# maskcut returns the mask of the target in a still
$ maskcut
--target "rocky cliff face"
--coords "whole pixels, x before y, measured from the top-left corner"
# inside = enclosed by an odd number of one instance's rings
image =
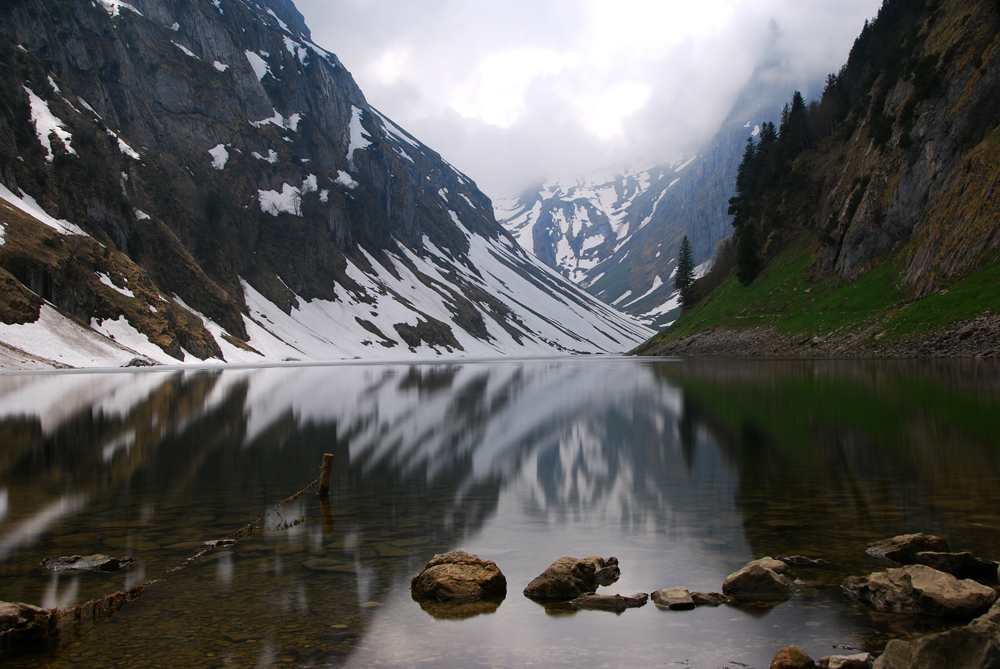
[[[873,105],[878,105],[847,142],[840,172],[826,195],[815,224],[834,223],[819,273],[832,272],[847,280],[864,273],[893,251],[903,250],[902,283],[916,287],[918,297],[933,293],[983,265],[1000,245],[998,178],[1000,151],[1000,53],[997,49],[1000,12],[995,2],[943,1],[911,29],[911,40],[920,42],[910,57],[915,64],[926,63],[923,72],[911,67],[882,71],[872,86]],[[876,138],[874,125],[881,122],[889,131],[881,144]],[[847,216],[853,197],[862,197],[853,217]]]
[[[830,76],[822,98],[808,106],[794,103],[777,136],[747,153],[745,188],[739,198],[741,228],[731,264],[693,284],[698,302],[676,325],[636,351],[661,353],[818,355],[937,356],[995,355],[996,315],[999,311],[1000,233],[1000,6],[989,0],[885,1],[875,21],[866,24],[841,72]]]
[[[718,242],[732,233],[732,217],[727,214],[729,198],[734,195],[736,173],[747,138],[759,134],[759,123],[776,120],[793,86],[774,65],[757,69],[716,136],[699,153],[649,168],[622,166],[574,179],[554,179],[523,194],[496,202],[497,217],[525,248],[597,297],[654,328],[663,328],[677,319],[681,302],[672,280],[680,244],[685,234],[692,241],[696,264],[709,261]]]
[[[471,180],[369,105],[337,57],[314,44],[301,16],[289,1],[89,0],[11,0],[0,9],[0,84],[0,180],[5,188],[5,242],[0,251],[6,293],[29,306],[3,316],[4,324],[37,323],[52,306],[107,336],[127,337],[147,357],[248,359],[325,358],[370,354],[525,353],[622,350],[643,330],[568,286],[529,258],[495,221],[490,202]]]

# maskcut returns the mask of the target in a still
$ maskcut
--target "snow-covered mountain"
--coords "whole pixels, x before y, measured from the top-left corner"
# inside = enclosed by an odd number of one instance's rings
[[[26,0],[0,7],[0,154],[0,365],[4,367],[122,365],[134,360],[164,363],[211,360],[252,363],[262,361],[620,352],[647,338],[649,330],[583,292],[520,248],[495,219],[491,203],[474,182],[370,105],[336,56],[314,44],[300,14],[289,1],[82,0]]]
[[[668,163],[650,166],[622,165],[579,177],[553,179],[518,196],[498,200],[494,203],[497,218],[526,249],[595,296],[658,330],[673,322],[680,313],[679,296],[672,285],[678,248],[685,234],[691,240],[699,273],[706,270],[716,244],[732,232],[728,201],[735,191],[735,178],[747,138],[759,132],[759,123],[776,119],[792,87],[786,79],[776,75],[773,67],[758,69],[714,139],[696,155],[680,156]]]

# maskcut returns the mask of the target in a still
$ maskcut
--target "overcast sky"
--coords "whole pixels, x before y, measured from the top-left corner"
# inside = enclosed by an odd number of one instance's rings
[[[866,18],[874,17],[882,0],[295,0],[317,44],[334,52],[349,69],[372,104],[472,178],[490,198],[514,194],[551,176],[574,176],[624,161],[661,161],[692,152],[715,133],[759,62],[779,60],[800,88],[840,69]]]

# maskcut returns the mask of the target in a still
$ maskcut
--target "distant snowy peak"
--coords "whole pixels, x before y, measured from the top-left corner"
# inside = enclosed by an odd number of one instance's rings
[[[680,156],[669,164],[650,166],[609,168],[578,178],[551,180],[517,197],[500,199],[495,204],[496,217],[524,248],[530,249],[539,259],[582,287],[589,289],[616,272],[613,265],[629,260],[631,244],[638,234],[652,222],[666,194],[677,186],[698,156]],[[647,325],[662,326],[667,315],[677,311],[678,304],[671,283],[664,280],[672,270],[673,255],[664,256],[661,251],[648,260],[660,267],[643,287],[627,287],[615,293],[614,289],[595,292],[605,302],[622,309],[634,308],[628,312]]]

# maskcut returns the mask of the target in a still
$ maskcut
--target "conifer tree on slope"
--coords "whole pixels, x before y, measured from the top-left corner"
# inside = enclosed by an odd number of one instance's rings
[[[687,305],[690,297],[690,288],[694,281],[694,273],[693,250],[692,245],[688,237],[685,235],[681,243],[678,255],[678,263],[674,283],[675,288],[680,291],[681,297],[682,305]]]

